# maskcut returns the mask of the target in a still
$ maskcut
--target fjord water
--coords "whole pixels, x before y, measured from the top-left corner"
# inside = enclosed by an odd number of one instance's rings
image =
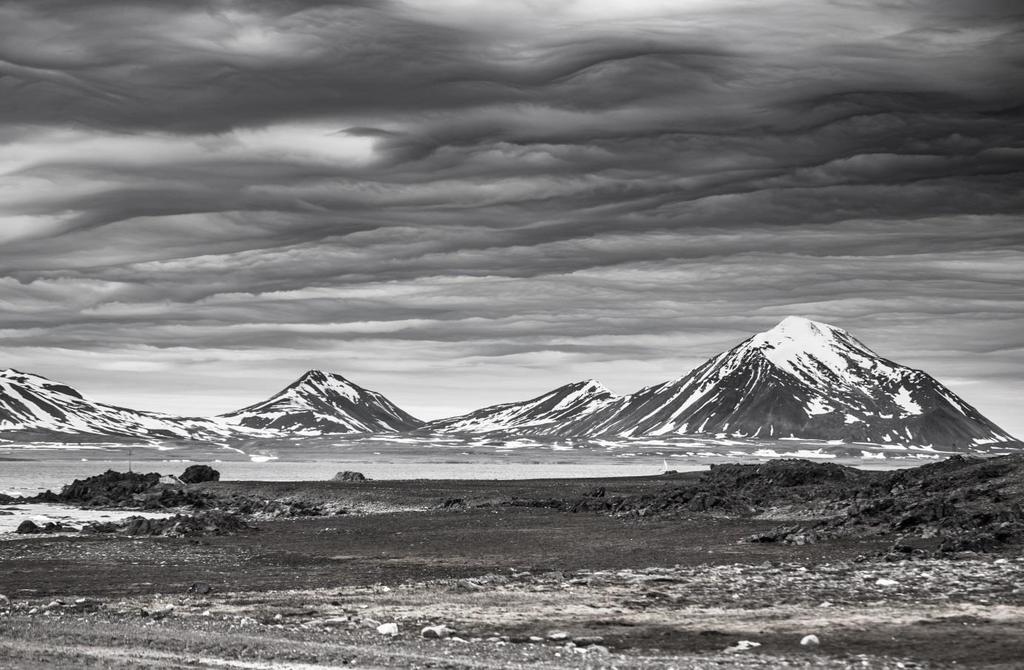
[[[273,460],[260,463],[245,461],[201,461],[211,465],[220,472],[222,480],[251,481],[314,481],[331,479],[338,471],[355,470],[372,479],[389,480],[434,479],[480,479],[501,480],[547,478],[578,478],[659,475],[663,469],[660,463],[573,464],[569,463],[448,463],[329,461],[289,461]],[[48,460],[0,461],[0,493],[13,496],[32,495],[48,489],[56,491],[73,480],[99,474],[109,469],[124,471],[128,469],[127,460]],[[133,471],[178,475],[195,461],[179,460],[144,460],[133,463]],[[692,464],[673,464],[676,471],[705,469],[708,465]]]
[[[694,439],[598,442],[571,445],[521,441],[492,441],[487,439],[378,437],[302,438],[287,440],[264,440],[227,444],[108,444],[72,445],[7,444],[0,448],[0,494],[31,495],[47,489],[56,490],[75,479],[94,475],[110,469],[121,471],[133,470],[178,475],[190,464],[205,463],[217,468],[223,480],[316,481],[329,480],[339,471],[356,470],[373,479],[477,479],[598,478],[658,475],[666,470],[689,471],[706,469],[713,463],[734,462],[756,463],[784,457],[809,458],[874,469],[912,466],[947,456],[938,452],[833,445],[818,441],[775,441]]]

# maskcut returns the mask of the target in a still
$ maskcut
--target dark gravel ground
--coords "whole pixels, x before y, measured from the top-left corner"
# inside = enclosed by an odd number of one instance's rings
[[[13,601],[8,611],[0,598],[0,668],[87,667],[541,667],[695,668],[700,667],[970,667],[1015,668],[1024,654],[1024,560],[1014,538],[976,551],[939,551],[942,539],[1009,522],[1021,484],[1018,460],[961,461],[903,473],[860,473],[795,463],[662,477],[593,480],[344,482],[210,482],[194,486],[209,499],[269,500],[279,505],[326,506],[349,513],[326,517],[256,518],[256,529],[199,537],[131,537],[120,534],[43,536],[0,540],[0,591]],[[418,629],[431,622],[452,625],[463,642],[420,640]],[[401,635],[384,639],[374,627],[385,620],[400,623]],[[724,652],[742,639],[761,645],[746,652]],[[824,528],[831,531],[803,543],[790,537]],[[800,647],[801,636],[818,634],[820,647]],[[898,548],[917,541],[917,552]],[[928,513],[940,501],[940,518]],[[566,639],[548,639],[558,629]]]

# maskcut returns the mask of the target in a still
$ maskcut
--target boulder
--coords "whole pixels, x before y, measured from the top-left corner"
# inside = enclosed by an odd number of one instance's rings
[[[338,473],[333,477],[333,481],[352,482],[358,482],[367,481],[367,478],[362,473],[353,471],[344,471]]]
[[[34,534],[43,532],[41,528],[34,522],[32,520],[26,519],[20,523],[15,532],[19,534]]]
[[[761,646],[761,643],[748,640],[739,640],[737,643],[725,649],[724,651],[729,653],[744,652]]]
[[[428,626],[424,627],[421,631],[421,637],[429,639],[444,639],[449,637],[452,631],[446,625],[440,624],[442,625]]]
[[[183,473],[179,479],[186,484],[193,484],[214,481],[219,481],[221,475],[218,471],[207,465],[190,465]]]
[[[816,635],[812,634],[808,634],[801,638],[800,642],[800,646],[812,648],[820,645],[820,640]]]
[[[203,582],[194,582],[188,589],[189,594],[206,595],[212,593],[213,588],[210,584]]]
[[[377,626],[376,629],[377,632],[382,635],[393,636],[397,636],[399,632],[399,628],[397,623],[390,622],[392,623],[384,623]]]

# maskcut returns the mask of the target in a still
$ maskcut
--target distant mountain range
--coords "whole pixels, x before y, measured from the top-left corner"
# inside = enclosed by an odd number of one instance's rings
[[[312,370],[266,401],[213,418],[187,418],[132,410],[90,401],[71,388],[36,375],[10,370],[0,372],[0,432],[49,436],[74,434],[203,440],[250,436],[392,433],[484,435],[494,439],[534,438],[575,440],[683,436],[712,436],[769,439],[804,438],[966,450],[987,446],[1024,447],[1020,443],[930,376],[878,356],[844,330],[798,317],[788,317],[771,329],[751,337],[681,377],[619,397],[594,380],[568,384],[531,400],[487,407],[459,416],[425,423],[407,413],[379,393],[366,390],[336,374]]]

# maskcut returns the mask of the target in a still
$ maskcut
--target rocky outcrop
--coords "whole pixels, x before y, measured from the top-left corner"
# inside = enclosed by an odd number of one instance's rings
[[[220,481],[220,472],[207,465],[198,464],[189,466],[183,473],[179,479],[184,483],[191,484]]]
[[[138,516],[129,517],[119,522],[93,522],[83,527],[81,532],[87,534],[101,534],[114,533],[132,536],[154,536],[187,537],[206,535],[220,535],[233,534],[254,527],[239,515],[217,511],[212,511],[193,515],[177,515],[165,518],[149,518]]]
[[[367,481],[367,478],[362,473],[353,471],[344,471],[338,473],[333,477],[333,481],[350,482],[360,482]]]

